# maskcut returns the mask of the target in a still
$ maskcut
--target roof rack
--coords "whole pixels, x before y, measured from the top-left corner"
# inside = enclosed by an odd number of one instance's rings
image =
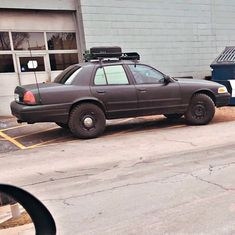
[[[127,60],[140,60],[140,55],[136,52],[134,52],[122,53],[122,49],[119,47],[94,47],[92,48],[84,54],[84,59],[85,61],[98,60],[110,59]]]

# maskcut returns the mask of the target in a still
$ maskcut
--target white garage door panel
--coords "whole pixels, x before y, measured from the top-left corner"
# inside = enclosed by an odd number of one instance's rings
[[[0,97],[0,116],[9,116],[11,114],[10,107],[10,103],[14,100],[14,96],[8,96],[6,97]]]
[[[50,32],[76,32],[76,24],[75,17],[72,11],[49,11],[23,10],[6,10],[0,9],[0,31],[11,32],[43,32],[41,33]],[[12,54],[13,56],[15,69],[16,73],[0,73],[0,116],[8,116],[11,114],[10,109],[10,102],[14,100],[14,90],[17,85],[19,85],[19,79],[17,71],[20,71],[19,62],[19,58],[26,56],[25,51],[17,50],[11,51],[1,51],[1,55],[8,54]],[[46,50],[38,50],[33,52],[35,56],[43,56],[44,58],[45,72],[38,72],[37,75],[38,82],[43,82],[47,80],[50,76],[49,72],[49,57]],[[33,73],[26,73],[20,72],[22,86],[24,84],[35,83],[35,78]]]
[[[68,31],[75,31],[75,23],[73,16],[71,12],[45,12],[39,11],[41,12],[35,11],[6,11],[0,10],[0,30],[23,31],[30,31],[28,32],[37,31],[64,31],[65,29]]]
[[[2,100],[2,96],[3,97],[11,95],[13,96],[14,94],[14,90],[17,85],[18,85],[18,79],[16,74],[12,74],[6,75],[1,74],[0,77],[0,100]]]

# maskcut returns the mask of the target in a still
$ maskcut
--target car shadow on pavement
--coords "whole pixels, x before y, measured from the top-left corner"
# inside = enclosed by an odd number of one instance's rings
[[[180,125],[185,125],[185,121],[184,118],[170,120],[166,118],[159,116],[150,116],[152,117],[135,118],[125,121],[121,122],[117,122],[107,123],[106,129],[104,135],[107,136],[120,133],[127,132],[137,132],[149,130],[158,129],[162,129],[170,127],[172,127]]]

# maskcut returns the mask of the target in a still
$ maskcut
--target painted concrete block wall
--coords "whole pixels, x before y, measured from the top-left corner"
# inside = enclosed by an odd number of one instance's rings
[[[7,9],[30,9],[49,10],[75,10],[75,1],[78,1],[76,0],[42,0],[38,1],[28,0],[0,0],[0,8]]]
[[[86,45],[88,49],[93,46],[118,45],[122,47],[124,51],[137,51],[141,54],[142,61],[154,65],[160,70],[172,76],[192,76],[195,78],[203,78],[211,74],[210,65],[217,55],[223,50],[225,46],[235,46],[235,35],[234,31],[235,27],[234,21],[235,17],[235,0],[229,0],[148,0],[144,1],[138,0],[81,0],[82,10],[84,25]]]

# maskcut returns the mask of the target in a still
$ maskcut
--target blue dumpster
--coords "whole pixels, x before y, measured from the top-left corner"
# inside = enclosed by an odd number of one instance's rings
[[[222,84],[226,86],[231,95],[232,95],[230,101],[230,105],[235,105],[235,47],[226,47],[222,53],[216,58],[210,66],[212,69],[212,81],[214,81]]]

